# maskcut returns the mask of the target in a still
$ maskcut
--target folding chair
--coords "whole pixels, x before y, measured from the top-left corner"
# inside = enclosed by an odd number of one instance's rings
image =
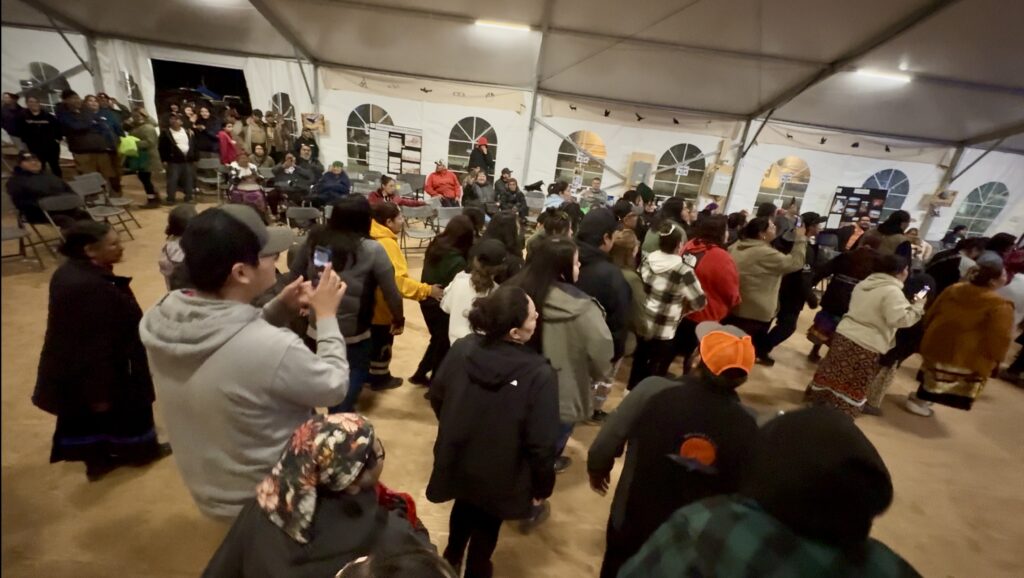
[[[129,219],[136,224],[137,228],[142,229],[141,223],[136,218],[132,212],[130,207],[135,203],[131,199],[111,197],[107,188],[107,181],[99,172],[92,172],[77,176],[72,180],[84,183],[93,190],[98,189],[102,191],[100,194],[100,198],[103,203],[109,206],[117,208],[123,208],[128,215]]]
[[[98,194],[94,184],[88,181],[71,180],[69,185],[79,198],[80,203],[78,206],[84,208],[94,220],[108,222],[116,229],[119,224],[133,241],[134,237],[124,217],[127,213],[124,209],[105,205],[90,205],[85,201],[88,197],[103,193],[102,188]],[[78,207],[70,206],[60,210],[68,210]],[[43,207],[42,202],[47,198],[40,199],[40,207]],[[111,223],[111,218],[117,218],[116,222]],[[62,195],[54,198],[66,197],[70,195]],[[49,218],[48,211],[44,210]]]
[[[402,197],[415,198],[416,194],[409,183],[401,181],[397,181],[398,185],[397,193]]]
[[[397,175],[396,180],[403,182],[408,183],[416,195],[416,198],[422,198],[426,177],[425,175],[417,174],[406,174],[405,173]]]
[[[50,247],[50,243],[63,243],[65,240],[61,228],[55,222],[51,213],[66,211],[85,208],[83,198],[75,194],[64,194],[60,195],[40,198],[38,201],[38,205],[52,228],[56,232],[57,236],[53,238],[46,238],[36,229],[35,225],[30,224],[31,229],[39,236],[41,243],[45,246],[52,256],[56,256]]]
[[[527,221],[535,227],[537,223],[537,218],[544,210],[546,195],[542,192],[537,192],[531,191],[525,193],[526,202],[528,209]]]
[[[425,200],[426,205],[432,207],[436,209],[442,207],[442,198],[439,196],[436,197],[432,196],[428,196]]]
[[[438,227],[442,229],[446,227],[451,220],[453,218],[463,213],[463,207],[442,207],[435,210],[437,214]]]
[[[31,248],[40,270],[44,270],[45,266],[39,253],[36,247],[37,243],[26,242],[26,238],[31,241],[29,232],[21,227],[19,222],[19,227],[2,227],[2,241],[6,242],[9,241],[17,240],[19,244],[19,250],[17,254],[9,255],[2,255],[2,259],[5,260],[17,257],[24,259],[28,258],[26,248]]]
[[[405,227],[403,227],[402,233],[400,241],[403,252],[407,257],[408,247],[408,239],[415,239],[418,243],[417,249],[423,248],[423,241],[429,241],[436,237],[438,233],[436,228],[433,223],[437,215],[437,209],[429,206],[411,207],[401,205],[400,209],[406,221]],[[422,228],[412,228],[411,225],[417,223],[422,224]]]
[[[218,202],[221,202],[221,180],[222,176],[221,169],[222,166],[218,158],[202,158],[197,161],[196,166],[196,179],[198,183],[209,186],[213,186],[218,196]],[[208,173],[212,170],[212,176]],[[203,174],[199,173],[203,170]]]
[[[289,227],[298,229],[300,235],[304,235],[316,224],[320,222],[322,214],[319,209],[312,207],[300,207],[292,206],[287,209],[286,214],[286,222]]]
[[[375,188],[379,182],[382,175],[382,172],[369,170],[363,172],[363,180],[374,184]]]
[[[365,196],[369,196],[372,192],[376,190],[376,186],[367,182],[360,181],[352,182],[351,192],[355,194],[360,194]]]

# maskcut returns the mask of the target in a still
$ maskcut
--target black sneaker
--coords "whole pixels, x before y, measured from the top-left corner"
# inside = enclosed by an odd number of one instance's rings
[[[519,527],[520,533],[527,534],[549,518],[551,509],[549,502],[546,500],[538,506],[532,506],[531,517],[521,520]]]
[[[166,207],[173,207],[177,204],[175,200],[173,199],[168,199],[163,201],[162,205]]]
[[[86,474],[89,482],[94,482],[98,481],[117,468],[118,464],[113,461],[104,460],[100,461],[86,462]]]
[[[139,207],[142,209],[156,209],[162,206],[162,203],[157,199],[149,199],[146,204]]]
[[[772,367],[775,365],[775,361],[769,354],[757,355],[757,363],[763,365],[767,367]]]
[[[565,456],[561,456],[555,459],[554,470],[556,474],[561,473],[565,471],[570,467],[572,463],[572,459]]]
[[[430,379],[424,375],[416,374],[410,377],[408,381],[413,384],[418,386],[425,387],[429,387],[430,383]]]
[[[395,377],[391,377],[389,380],[377,383],[368,383],[368,388],[374,391],[381,391],[393,389],[400,387],[404,382],[403,378]]]
[[[592,422],[599,423],[604,422],[607,418],[609,414],[601,410],[594,410],[594,411],[589,421]]]

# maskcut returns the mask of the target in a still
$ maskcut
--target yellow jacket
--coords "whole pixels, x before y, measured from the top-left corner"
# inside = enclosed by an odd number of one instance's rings
[[[408,264],[401,250],[395,233],[387,227],[372,220],[370,235],[383,246],[395,270],[396,284],[400,293],[404,298],[416,301],[422,301],[430,295],[431,285],[417,281],[408,276]],[[375,295],[375,305],[372,325],[390,325],[392,316],[383,297],[382,291],[378,288]]]

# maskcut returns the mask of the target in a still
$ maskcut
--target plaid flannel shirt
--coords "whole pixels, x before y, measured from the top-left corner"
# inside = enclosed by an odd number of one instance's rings
[[[663,340],[673,339],[678,325],[684,316],[704,308],[706,304],[706,298],[694,269],[697,260],[692,256],[684,256],[678,265],[668,270],[659,273],[654,271],[651,265],[651,259],[661,253],[656,252],[647,256],[642,263],[640,272],[647,296],[645,304],[642,327],[644,339]]]
[[[653,534],[640,551],[623,566],[618,578],[737,577],[843,577],[908,578],[921,576],[912,566],[882,543],[869,538],[865,545],[865,555],[858,564],[837,547],[802,537],[759,508],[755,502],[734,497],[720,496],[700,501],[680,509]]]

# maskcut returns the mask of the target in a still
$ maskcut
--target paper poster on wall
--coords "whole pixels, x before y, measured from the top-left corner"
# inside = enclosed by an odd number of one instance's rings
[[[578,152],[576,158],[576,164],[586,164],[590,162],[590,157],[586,154],[582,152]]]
[[[417,135],[406,134],[404,138],[404,144],[406,147],[417,148],[422,148],[422,138]]]
[[[421,174],[422,138],[421,129],[375,124],[369,124],[370,137],[368,157],[369,170],[392,174]]]
[[[676,167],[675,174],[677,176],[684,176],[682,177],[688,176],[689,172],[689,165],[684,165]]]
[[[854,222],[865,216],[871,220],[872,224],[877,225],[884,207],[888,191],[884,189],[876,189],[845,187],[837,187],[831,204],[831,208],[827,220],[827,228],[834,229]]]

